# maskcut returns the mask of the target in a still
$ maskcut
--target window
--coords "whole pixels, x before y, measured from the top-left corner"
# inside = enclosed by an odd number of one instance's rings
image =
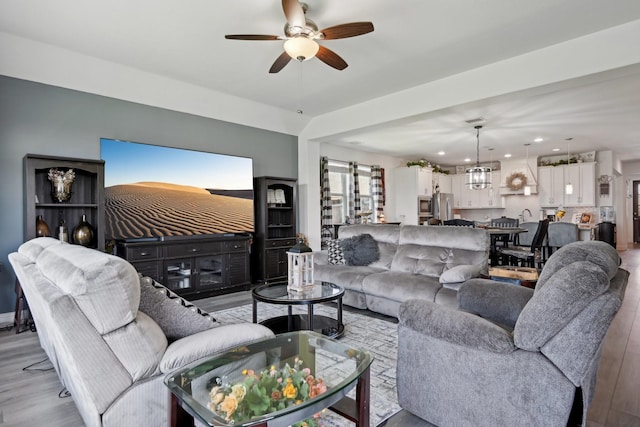
[[[333,160],[329,160],[329,178],[331,191],[333,224],[344,224],[349,215],[348,196],[349,185],[352,178],[349,173],[349,166],[347,162]],[[364,165],[358,165],[360,200],[361,212],[373,212],[373,201],[371,191],[371,167]],[[374,218],[370,217],[371,220],[375,222]]]

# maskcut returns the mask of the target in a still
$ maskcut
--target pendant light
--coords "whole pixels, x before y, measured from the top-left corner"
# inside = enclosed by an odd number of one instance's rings
[[[479,125],[475,126],[477,143],[477,159],[476,166],[466,170],[466,176],[465,185],[470,189],[479,190],[489,188],[491,187],[491,168],[481,167],[479,161],[479,132],[482,127],[483,126]]]
[[[566,184],[565,189],[565,194],[568,195],[572,195],[573,193],[573,187],[570,181]],[[570,163],[570,159],[569,142],[572,138],[567,138],[567,165],[571,164]]]

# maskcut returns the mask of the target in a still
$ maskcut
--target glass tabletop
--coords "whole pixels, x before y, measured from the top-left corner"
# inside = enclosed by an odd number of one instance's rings
[[[278,304],[316,303],[334,300],[344,294],[344,288],[335,284],[327,282],[320,282],[315,284],[311,287],[301,292],[288,290],[286,283],[280,284],[268,284],[257,287],[253,290],[253,294],[254,298],[260,301]]]
[[[279,335],[236,348],[212,358],[198,361],[167,376],[164,381],[171,391],[182,403],[182,407],[197,419],[211,426],[247,426],[268,421],[269,426],[287,426],[308,418],[341,400],[355,385],[358,379],[369,367],[373,359],[370,353],[350,347],[311,331],[298,331]]]

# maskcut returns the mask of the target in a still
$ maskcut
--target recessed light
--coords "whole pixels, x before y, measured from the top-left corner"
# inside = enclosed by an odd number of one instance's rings
[[[440,151],[436,154],[441,155],[445,155],[445,152],[444,151]]]
[[[541,137],[538,137],[534,139],[534,142],[538,143],[543,141],[545,140]]]
[[[561,150],[558,148],[553,148],[552,150],[553,152],[557,152]]]
[[[512,155],[508,153],[503,156],[506,158],[510,158]]]
[[[465,157],[464,162],[469,162],[472,160],[470,158],[466,158]]]

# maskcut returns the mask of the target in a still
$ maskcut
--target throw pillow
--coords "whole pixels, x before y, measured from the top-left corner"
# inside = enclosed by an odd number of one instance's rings
[[[342,247],[339,241],[334,239],[328,241],[327,251],[328,249],[328,263],[334,265],[340,265],[345,264],[345,261]]]
[[[456,283],[463,282],[468,280],[472,278],[480,277],[482,267],[478,265],[457,265],[443,272],[440,276],[439,281],[441,284]]]
[[[216,326],[214,318],[210,315],[173,292],[159,283],[148,277],[140,277],[140,302],[139,309],[153,319],[161,328],[169,342],[209,329]]]
[[[345,262],[347,265],[358,266],[366,266],[378,260],[380,256],[380,254],[377,241],[369,234],[361,234],[340,241],[343,250]]]

